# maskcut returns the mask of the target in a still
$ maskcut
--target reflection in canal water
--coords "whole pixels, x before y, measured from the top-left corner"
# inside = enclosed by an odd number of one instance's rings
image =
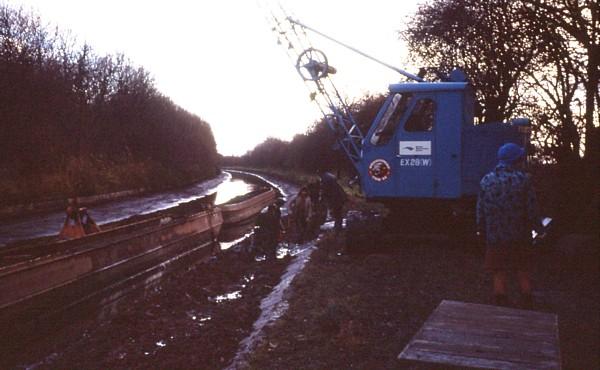
[[[256,189],[256,185],[248,183],[243,180],[239,179],[230,179],[222,183],[216,188],[217,194],[215,204],[222,204],[240,195],[246,194]]]

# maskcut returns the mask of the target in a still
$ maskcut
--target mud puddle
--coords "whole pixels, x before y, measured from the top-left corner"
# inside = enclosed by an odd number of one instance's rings
[[[284,296],[290,285],[296,276],[301,272],[305,265],[309,260],[312,253],[315,248],[315,244],[311,242],[301,245],[288,246],[278,249],[278,258],[283,258],[287,256],[292,256],[294,257],[288,266],[279,283],[273,289],[269,295],[261,300],[260,307],[261,313],[257,320],[253,323],[252,332],[248,336],[241,341],[236,354],[232,362],[227,368],[233,370],[242,367],[246,364],[245,359],[261,339],[264,328],[273,323],[284,314],[288,307],[288,303],[285,299]]]

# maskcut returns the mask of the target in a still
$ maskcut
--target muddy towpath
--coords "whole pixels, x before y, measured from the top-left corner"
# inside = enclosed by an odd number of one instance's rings
[[[250,358],[248,369],[446,369],[449,367],[400,362],[397,356],[443,299],[477,303],[492,304],[491,281],[482,269],[483,251],[476,246],[451,247],[445,242],[432,239],[407,240],[389,231],[389,234],[364,240],[356,252],[348,253],[345,243],[329,235],[324,238],[301,275],[292,285],[287,313],[274,325],[267,328],[265,336]],[[597,235],[568,235],[562,237],[552,246],[538,252],[534,283],[535,310],[556,313],[559,319],[559,336],[563,369],[596,369],[600,363],[598,351],[600,323],[600,276]],[[512,286],[511,297],[514,302],[517,298],[516,287]]]
[[[128,301],[126,307],[121,306],[120,311],[108,314],[106,318],[98,318],[81,323],[76,327],[54,336],[51,350],[46,349],[44,353],[32,353],[21,361],[20,368],[54,369],[223,369],[234,356],[241,341],[251,333],[253,323],[260,314],[260,302],[278,283],[281,275],[285,269],[287,260],[269,261],[250,261],[231,251],[219,255],[207,263],[196,265],[167,277],[144,295]]]

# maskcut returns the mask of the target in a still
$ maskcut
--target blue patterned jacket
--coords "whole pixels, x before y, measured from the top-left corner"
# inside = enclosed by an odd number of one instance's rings
[[[501,163],[497,165],[495,169],[483,177],[480,183],[480,190],[477,203],[477,220],[478,230],[485,234],[487,246],[510,245],[514,242],[531,242],[531,230],[537,229],[538,225],[537,207],[534,189],[529,175],[509,165]]]

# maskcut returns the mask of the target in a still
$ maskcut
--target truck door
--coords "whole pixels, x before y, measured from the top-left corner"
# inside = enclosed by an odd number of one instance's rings
[[[436,128],[434,124],[436,117],[437,106],[435,96],[426,94],[413,94],[410,99],[409,108],[400,123],[395,136],[395,142],[397,146],[397,159],[396,163],[399,176],[395,177],[397,189],[401,190],[402,196],[413,198],[428,198],[436,196],[437,187],[435,181],[435,165],[434,160],[436,153]]]

